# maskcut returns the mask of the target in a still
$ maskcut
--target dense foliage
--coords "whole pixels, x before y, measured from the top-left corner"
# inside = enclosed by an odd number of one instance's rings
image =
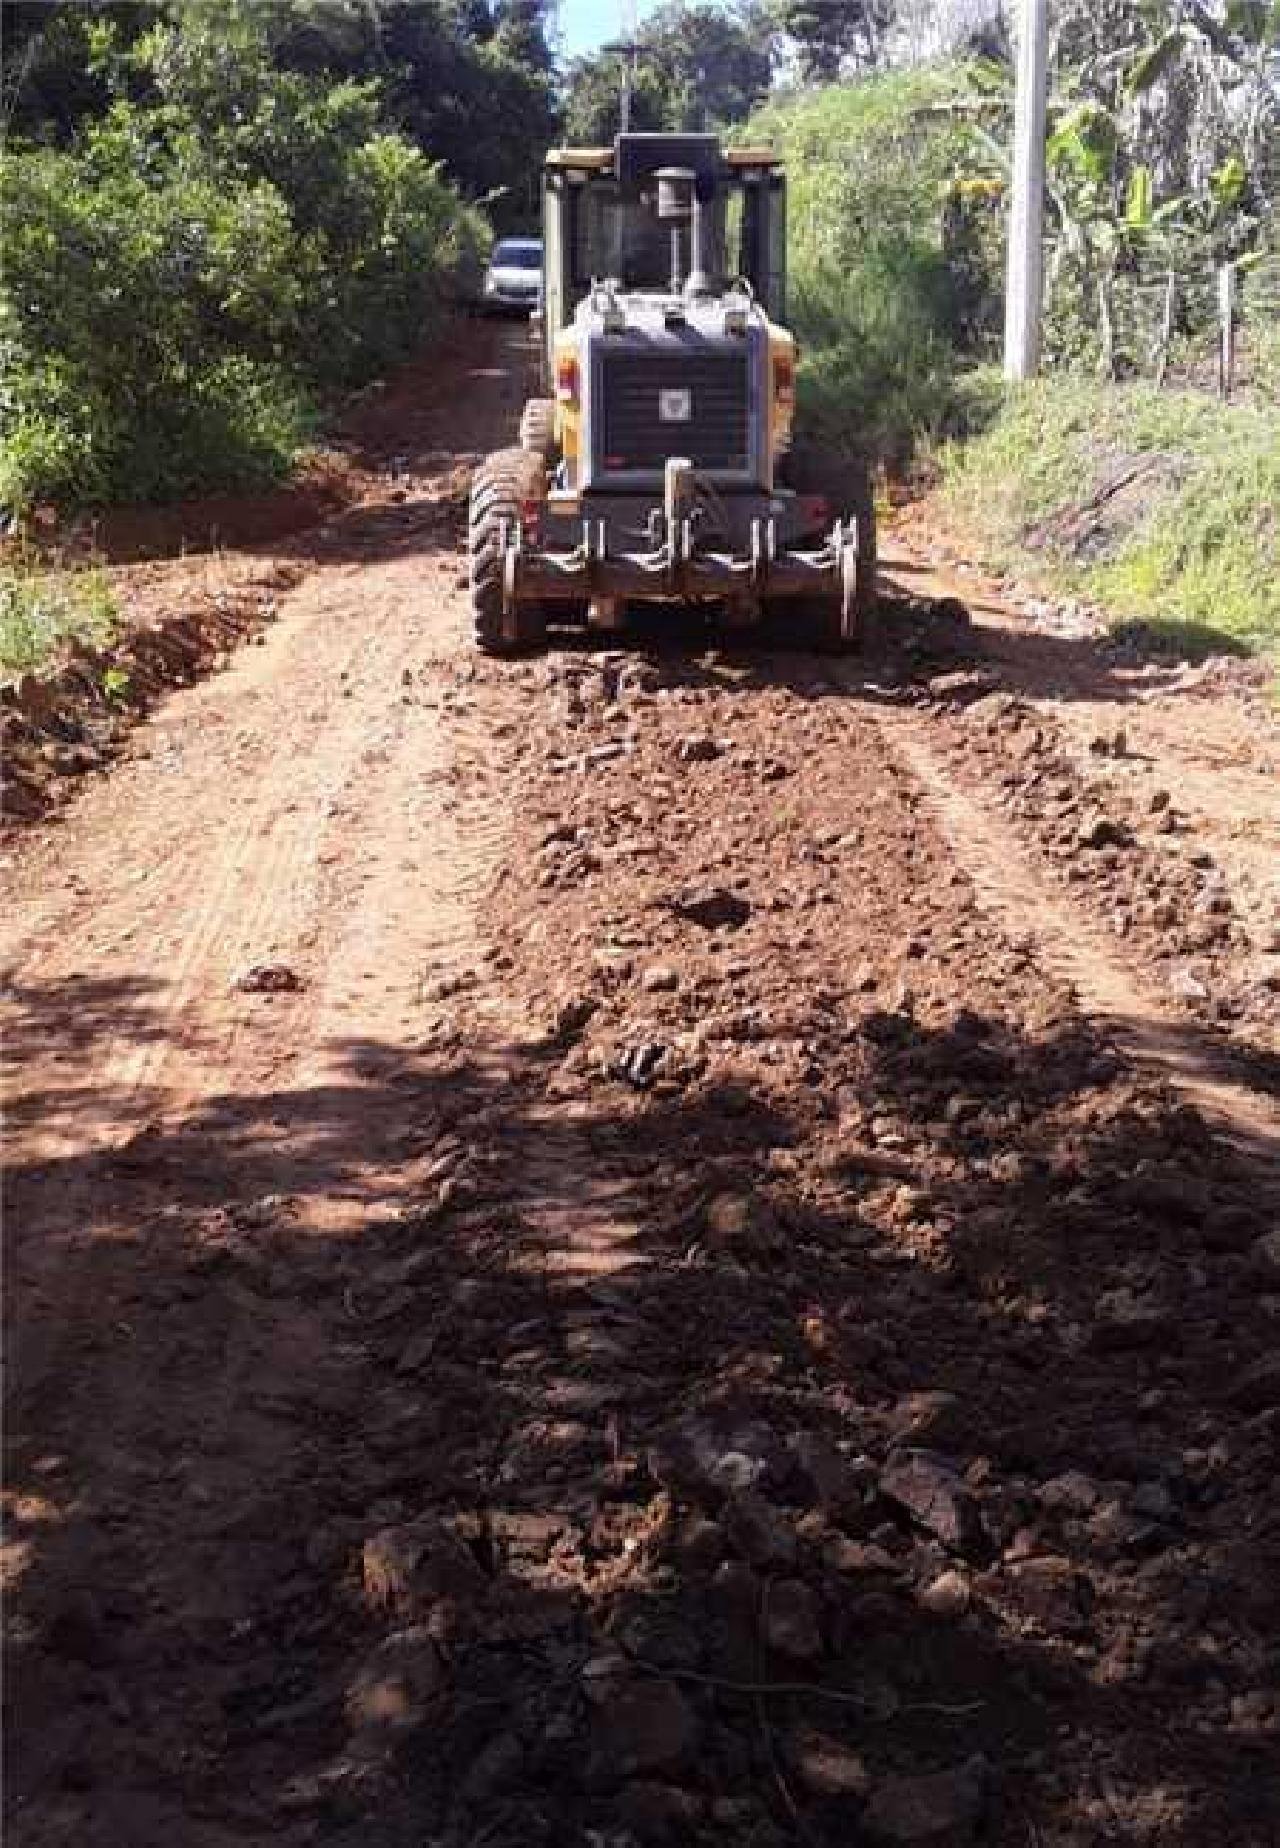
[[[920,433],[948,432],[992,395],[968,384],[969,364],[997,352],[1001,322],[1013,74],[1007,56],[891,68],[905,53],[901,6],[869,19],[853,7],[840,16],[796,1],[774,11],[810,34],[793,53],[801,73],[881,64],[850,81],[784,88],[744,132],[775,141],[787,156],[791,189],[792,310],[808,350],[801,378],[808,415],[823,439],[901,460]],[[1275,82],[1280,13],[1276,0],[1227,0],[1213,11],[1187,0],[1063,0],[1055,9],[1049,125],[1045,342],[1048,363],[1120,377],[1172,367],[1201,374],[1217,333],[1216,266],[1229,257],[1241,264],[1250,380],[1264,390],[1276,344],[1263,324],[1280,269],[1263,260],[1280,246],[1280,93]],[[1000,52],[999,36],[974,11],[960,6],[950,22],[954,43]]]
[[[715,128],[741,121],[769,90],[775,47],[775,19],[765,0],[739,0],[730,6],[670,0],[641,23],[632,52],[609,49],[572,63],[566,77],[566,132],[569,140],[582,146],[609,143],[620,127],[624,64],[631,65],[631,127],[638,130]]]
[[[190,0],[3,0],[4,50],[0,113],[19,139],[65,145],[85,119],[102,116],[121,95],[142,105],[157,101],[155,74],[148,58],[122,58],[163,19],[233,42],[247,32],[264,47],[275,70],[314,79],[376,81],[381,121],[442,163],[446,176],[468,200],[486,199],[500,228],[527,223],[536,206],[536,155],[553,138],[557,121],[554,62],[547,35],[548,0]]]
[[[773,0],[772,11],[777,30],[792,42],[799,73],[806,82],[833,82],[852,65],[873,68],[880,63],[886,32],[893,23],[896,11],[893,0],[845,0],[844,4],[832,5],[829,0]]]
[[[91,646],[105,646],[115,634],[119,620],[118,608],[105,573],[93,567],[72,571],[42,567],[38,560],[7,559],[0,573],[0,675],[16,677],[38,667],[72,640]],[[103,684],[109,697],[113,683],[109,677]]]
[[[206,488],[259,483],[285,470],[325,399],[407,356],[433,329],[452,298],[471,291],[489,231],[458,189],[485,196],[498,219],[527,222],[535,162],[554,120],[542,7],[533,0],[419,0],[389,8],[332,0],[281,8],[262,0],[175,0],[169,5],[7,6],[5,108],[12,138],[0,182],[0,415],[0,504],[172,496]]]
[[[795,92],[754,115],[744,132],[749,138],[770,140],[785,155],[790,179],[791,312],[802,341],[801,404],[807,427],[825,444],[902,461],[920,433],[945,427],[955,408],[953,382],[975,318],[973,296],[989,302],[998,282],[971,251],[954,261],[945,235],[948,192],[969,148],[969,128],[953,106],[967,88],[963,69],[927,69],[870,76],[856,83]]]
[[[1216,267],[1229,258],[1249,266],[1280,245],[1280,90],[1275,79],[1280,46],[1280,5],[1274,0],[1228,0],[1210,7],[1193,0],[1061,0],[1053,13],[1047,153],[1046,356],[1050,364],[1085,365],[1115,378],[1155,370],[1163,358],[1163,320],[1170,309],[1175,333],[1213,332],[1216,322]],[[969,102],[974,131],[972,170],[1004,183],[1012,121],[1012,87],[1008,67],[988,66],[980,73]]]

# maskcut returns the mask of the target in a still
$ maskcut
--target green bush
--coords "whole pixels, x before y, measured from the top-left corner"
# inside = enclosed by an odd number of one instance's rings
[[[119,615],[108,583],[101,571],[59,572],[32,570],[19,563],[0,566],[0,674],[13,677],[41,665],[67,641],[74,639],[100,645],[110,640]]]
[[[800,422],[808,435],[825,448],[877,457],[895,465],[904,464],[920,434],[941,428],[952,392],[957,360],[946,327],[946,273],[939,256],[927,250],[906,244],[896,250],[884,245],[868,251],[858,264],[845,268],[833,262],[799,264],[791,289],[792,317],[803,353],[799,381]]]
[[[758,111],[744,130],[745,140],[772,142],[786,160],[789,180],[790,317],[801,340],[800,407],[802,428],[824,445],[904,463],[918,437],[952,428],[961,400],[956,387],[966,323],[974,315],[972,273],[961,279],[943,247],[943,220],[954,176],[963,165],[970,132],[953,108],[966,81],[961,69],[940,68],[886,74],[797,93]]]
[[[155,97],[144,105],[120,98],[65,151],[31,148],[11,153],[0,176],[0,409],[0,503],[19,508],[39,499],[78,503],[127,498],[163,499],[219,487],[256,487],[284,473],[311,429],[323,394],[361,382],[408,355],[436,327],[452,296],[472,285],[485,248],[486,228],[416,147],[380,129],[376,87],[277,71],[254,31],[217,35],[194,13],[189,24],[157,26],[129,56],[147,62]]]
[[[303,379],[286,357],[298,338],[298,285],[290,266],[295,247],[284,201],[265,183],[231,191],[173,174],[160,184],[121,167],[119,146],[76,154],[33,153],[12,159],[0,183],[0,234],[5,276],[3,367],[0,388],[7,429],[0,451],[0,500],[18,506],[32,500],[97,501],[127,495],[158,499],[223,484],[255,485],[285,470],[308,424]]]

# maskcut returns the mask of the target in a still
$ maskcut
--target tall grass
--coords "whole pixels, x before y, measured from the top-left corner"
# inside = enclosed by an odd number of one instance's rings
[[[830,259],[800,263],[792,288],[792,316],[802,344],[799,409],[802,428],[820,447],[880,459],[897,468],[906,463],[920,435],[947,429],[957,362],[947,331],[947,277],[939,256],[909,244],[895,250],[882,245],[868,250],[857,263],[846,267]]]

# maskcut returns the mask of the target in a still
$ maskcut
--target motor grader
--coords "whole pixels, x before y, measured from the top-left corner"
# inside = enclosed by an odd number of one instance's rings
[[[546,156],[543,178],[544,263],[540,361],[544,394],[525,403],[517,445],[490,455],[475,472],[469,505],[470,594],[476,641],[487,652],[504,655],[538,645],[549,622],[617,629],[630,605],[653,602],[705,611],[731,627],[782,614],[799,639],[840,648],[854,643],[875,595],[874,507],[866,470],[854,470],[836,505],[830,493],[810,492],[793,446],[797,344],[785,325],[785,180],[771,150],[722,146],[712,133],[621,133],[610,148],[554,149]]]

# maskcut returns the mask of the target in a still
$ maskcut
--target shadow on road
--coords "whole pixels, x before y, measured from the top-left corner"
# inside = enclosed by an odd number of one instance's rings
[[[1253,1244],[1275,1221],[1248,1157],[1217,1145],[1193,1112],[1133,1087],[1115,1055],[1082,1025],[1037,1041],[963,1009],[942,1029],[870,1005],[824,1047],[824,1069],[807,1094],[691,1081],[652,1093],[600,1077],[553,1104],[558,1056],[466,1035],[464,1052],[417,1056],[362,1041],[334,1049],[340,1076],[317,1089],[221,1097],[113,1152],[11,1167],[9,1313],[22,1339],[10,1419],[11,1818],[30,1842],[294,1841],[561,1843],[598,1828],[606,1839],[848,1842],[851,1816],[885,1780],[970,1763],[948,1840],[1051,1841],[1263,1842],[1280,1798],[1260,1737],[1280,1565],[1272,1476],[1277,1377]],[[23,991],[13,1043],[90,1057],[97,1038],[155,1031],[144,993]],[[899,1466],[922,1451],[926,1495],[904,1486]]]

